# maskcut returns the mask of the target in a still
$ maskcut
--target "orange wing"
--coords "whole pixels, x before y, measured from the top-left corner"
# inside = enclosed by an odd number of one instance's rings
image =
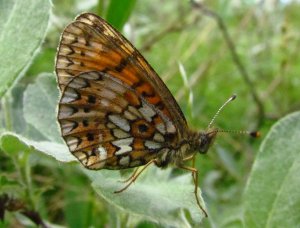
[[[95,71],[106,73],[118,79],[123,83],[133,89],[149,103],[155,106],[164,113],[165,116],[173,121],[176,127],[179,139],[186,133],[187,124],[184,116],[179,106],[166,86],[156,73],[138,51],[134,48],[132,44],[104,20],[96,15],[90,13],[86,13],[79,16],[70,24],[66,27],[62,35],[57,55],[56,67],[56,71],[58,78],[59,88],[63,91],[72,78],[84,72]]]

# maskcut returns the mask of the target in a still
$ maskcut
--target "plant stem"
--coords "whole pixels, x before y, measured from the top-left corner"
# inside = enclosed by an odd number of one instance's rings
[[[245,67],[240,59],[238,54],[237,53],[235,45],[229,34],[226,26],[223,20],[218,14],[207,8],[202,4],[194,1],[195,0],[191,0],[192,5],[196,8],[200,10],[206,15],[211,17],[216,20],[217,23],[221,31],[229,50],[230,50],[231,56],[239,71],[246,84],[249,88],[252,97],[257,106],[258,112],[258,117],[257,127],[262,126],[265,115],[264,107],[261,100],[260,99],[253,83],[250,78],[248,73]]]

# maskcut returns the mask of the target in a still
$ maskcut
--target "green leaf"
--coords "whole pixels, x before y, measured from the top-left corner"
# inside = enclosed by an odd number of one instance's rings
[[[287,116],[276,123],[272,128],[262,144],[258,153],[251,172],[245,192],[245,215],[245,223],[246,227],[297,227],[300,223],[300,196],[299,192],[300,186],[300,155],[299,151],[300,145],[300,111]]]
[[[165,170],[160,170],[156,167],[152,167],[139,177],[137,181],[125,191],[119,194],[112,193],[115,191],[122,188],[125,184],[118,181],[122,179],[119,172],[110,170],[92,171],[84,169],[84,172],[89,176],[92,181],[92,185],[98,194],[112,204],[130,213],[140,216],[144,219],[167,225],[178,226],[187,226],[187,219],[184,212],[188,212],[194,223],[200,223],[203,217],[203,215],[196,203],[194,192],[194,186],[191,182],[192,178],[190,173],[176,178],[171,178],[171,169]],[[0,137],[0,148],[10,154],[22,151],[29,151],[27,152],[38,151],[54,157],[57,161],[68,162],[76,160],[74,156],[69,152],[66,145],[59,144],[48,142],[36,142],[14,134],[7,132]],[[206,206],[200,196],[201,205]]]
[[[2,57],[0,59],[0,67],[1,71],[0,78],[1,83],[0,86],[0,96],[2,96],[12,85],[19,75],[23,74],[30,63],[36,54],[45,36],[48,25],[51,5],[49,0],[12,0],[10,1],[0,1],[0,52]]]
[[[58,128],[56,117],[56,109],[58,101],[58,89],[56,83],[55,77],[51,74],[41,74],[37,79],[35,83],[28,86],[24,94],[24,114],[25,120],[33,126],[43,134],[47,138],[53,141],[62,143],[62,141]]]
[[[54,143],[46,141],[40,142],[33,141],[25,138],[19,135],[13,134],[15,133],[5,132],[0,137],[0,148],[4,151],[10,155],[19,153],[19,152],[23,151],[30,152],[37,151],[49,155],[53,157],[57,160],[63,162],[68,162],[75,161],[76,159],[68,150],[67,146],[62,144]]]
[[[8,173],[1,171],[0,178],[0,195],[7,193],[12,197],[17,197],[22,195],[23,193],[24,195],[24,189],[17,180],[15,176],[9,175]],[[8,176],[10,177],[7,177]]]
[[[106,16],[107,21],[114,26],[117,30],[121,31],[124,25],[128,19],[136,3],[136,0],[118,1],[120,0],[111,0],[109,5],[108,8]]]
[[[216,212],[215,221],[211,222],[216,226],[214,227],[231,228],[243,228],[243,211],[241,206],[240,205],[236,206],[228,205],[226,206],[226,210],[223,210],[221,214],[220,211],[218,211]],[[212,219],[210,216],[210,220]]]
[[[92,185],[97,193],[107,201],[112,204],[128,213],[140,216],[143,220],[148,220],[168,226],[183,227],[187,227],[188,222],[184,213],[185,211],[189,212],[194,223],[200,223],[203,217],[203,215],[196,203],[194,192],[194,186],[191,182],[191,175],[189,174],[183,175],[176,178],[170,178],[171,169],[161,170],[156,167],[150,167],[127,189],[123,192],[117,194],[113,192],[119,190],[126,184],[119,181],[123,179],[117,171],[103,170],[97,172],[93,171],[85,170],[85,173],[89,176],[92,181]],[[205,204],[200,196],[201,205]]]

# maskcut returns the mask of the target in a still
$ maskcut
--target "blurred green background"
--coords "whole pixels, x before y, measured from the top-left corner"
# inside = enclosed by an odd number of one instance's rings
[[[0,134],[9,131],[36,141],[61,141],[50,134],[59,128],[55,120],[44,130],[38,127],[44,116],[37,118],[39,109],[56,106],[55,93],[38,105],[30,103],[28,88],[35,92],[31,96],[39,97],[38,90],[43,94],[43,84],[55,87],[54,66],[56,51],[61,33],[66,25],[82,12],[93,12],[106,19],[136,46],[165,82],[180,105],[188,121],[189,125],[196,129],[205,129],[220,106],[233,94],[237,94],[237,99],[227,107],[217,118],[215,124],[219,128],[229,130],[259,130],[263,136],[258,139],[252,139],[244,135],[228,134],[219,134],[215,144],[206,156],[197,156],[196,166],[200,173],[199,182],[210,216],[200,224],[190,226],[217,227],[240,227],[238,220],[243,199],[242,195],[256,154],[261,143],[273,124],[282,117],[300,108],[299,90],[300,46],[299,14],[300,3],[296,1],[202,1],[204,9],[188,1],[176,0],[169,1],[163,0],[140,1],[94,0],[81,1],[77,0],[53,0],[51,5],[45,1],[20,0],[8,1],[0,0],[0,51],[1,55],[0,66],[2,86],[0,86],[1,103],[0,110]],[[117,208],[98,196],[90,185],[90,181],[78,166],[62,163],[41,153],[26,153],[27,147],[12,148],[13,153],[7,153],[3,141],[0,153],[0,187],[0,194],[8,193],[10,197],[22,201],[27,207],[39,212],[42,219],[53,224],[70,227],[159,227],[164,225],[149,220],[145,217],[135,217],[123,210]],[[18,227],[27,226],[24,216],[7,211],[0,227]],[[182,175],[181,171],[174,170],[173,175]],[[31,22],[30,28],[21,32]],[[229,40],[224,37],[224,33],[229,34]],[[29,9],[21,4],[30,4]]]

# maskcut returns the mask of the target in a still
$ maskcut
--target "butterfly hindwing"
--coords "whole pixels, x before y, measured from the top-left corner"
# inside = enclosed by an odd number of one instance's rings
[[[60,100],[58,114],[58,118],[61,128],[62,135],[71,152],[79,159],[84,166],[91,169],[98,169],[102,168],[117,169],[133,167],[143,165],[154,158],[168,152],[172,149],[172,143],[176,140],[177,134],[176,129],[172,122],[164,113],[148,102],[138,93],[120,80],[106,73],[93,71],[80,74],[72,79],[65,87]]]

